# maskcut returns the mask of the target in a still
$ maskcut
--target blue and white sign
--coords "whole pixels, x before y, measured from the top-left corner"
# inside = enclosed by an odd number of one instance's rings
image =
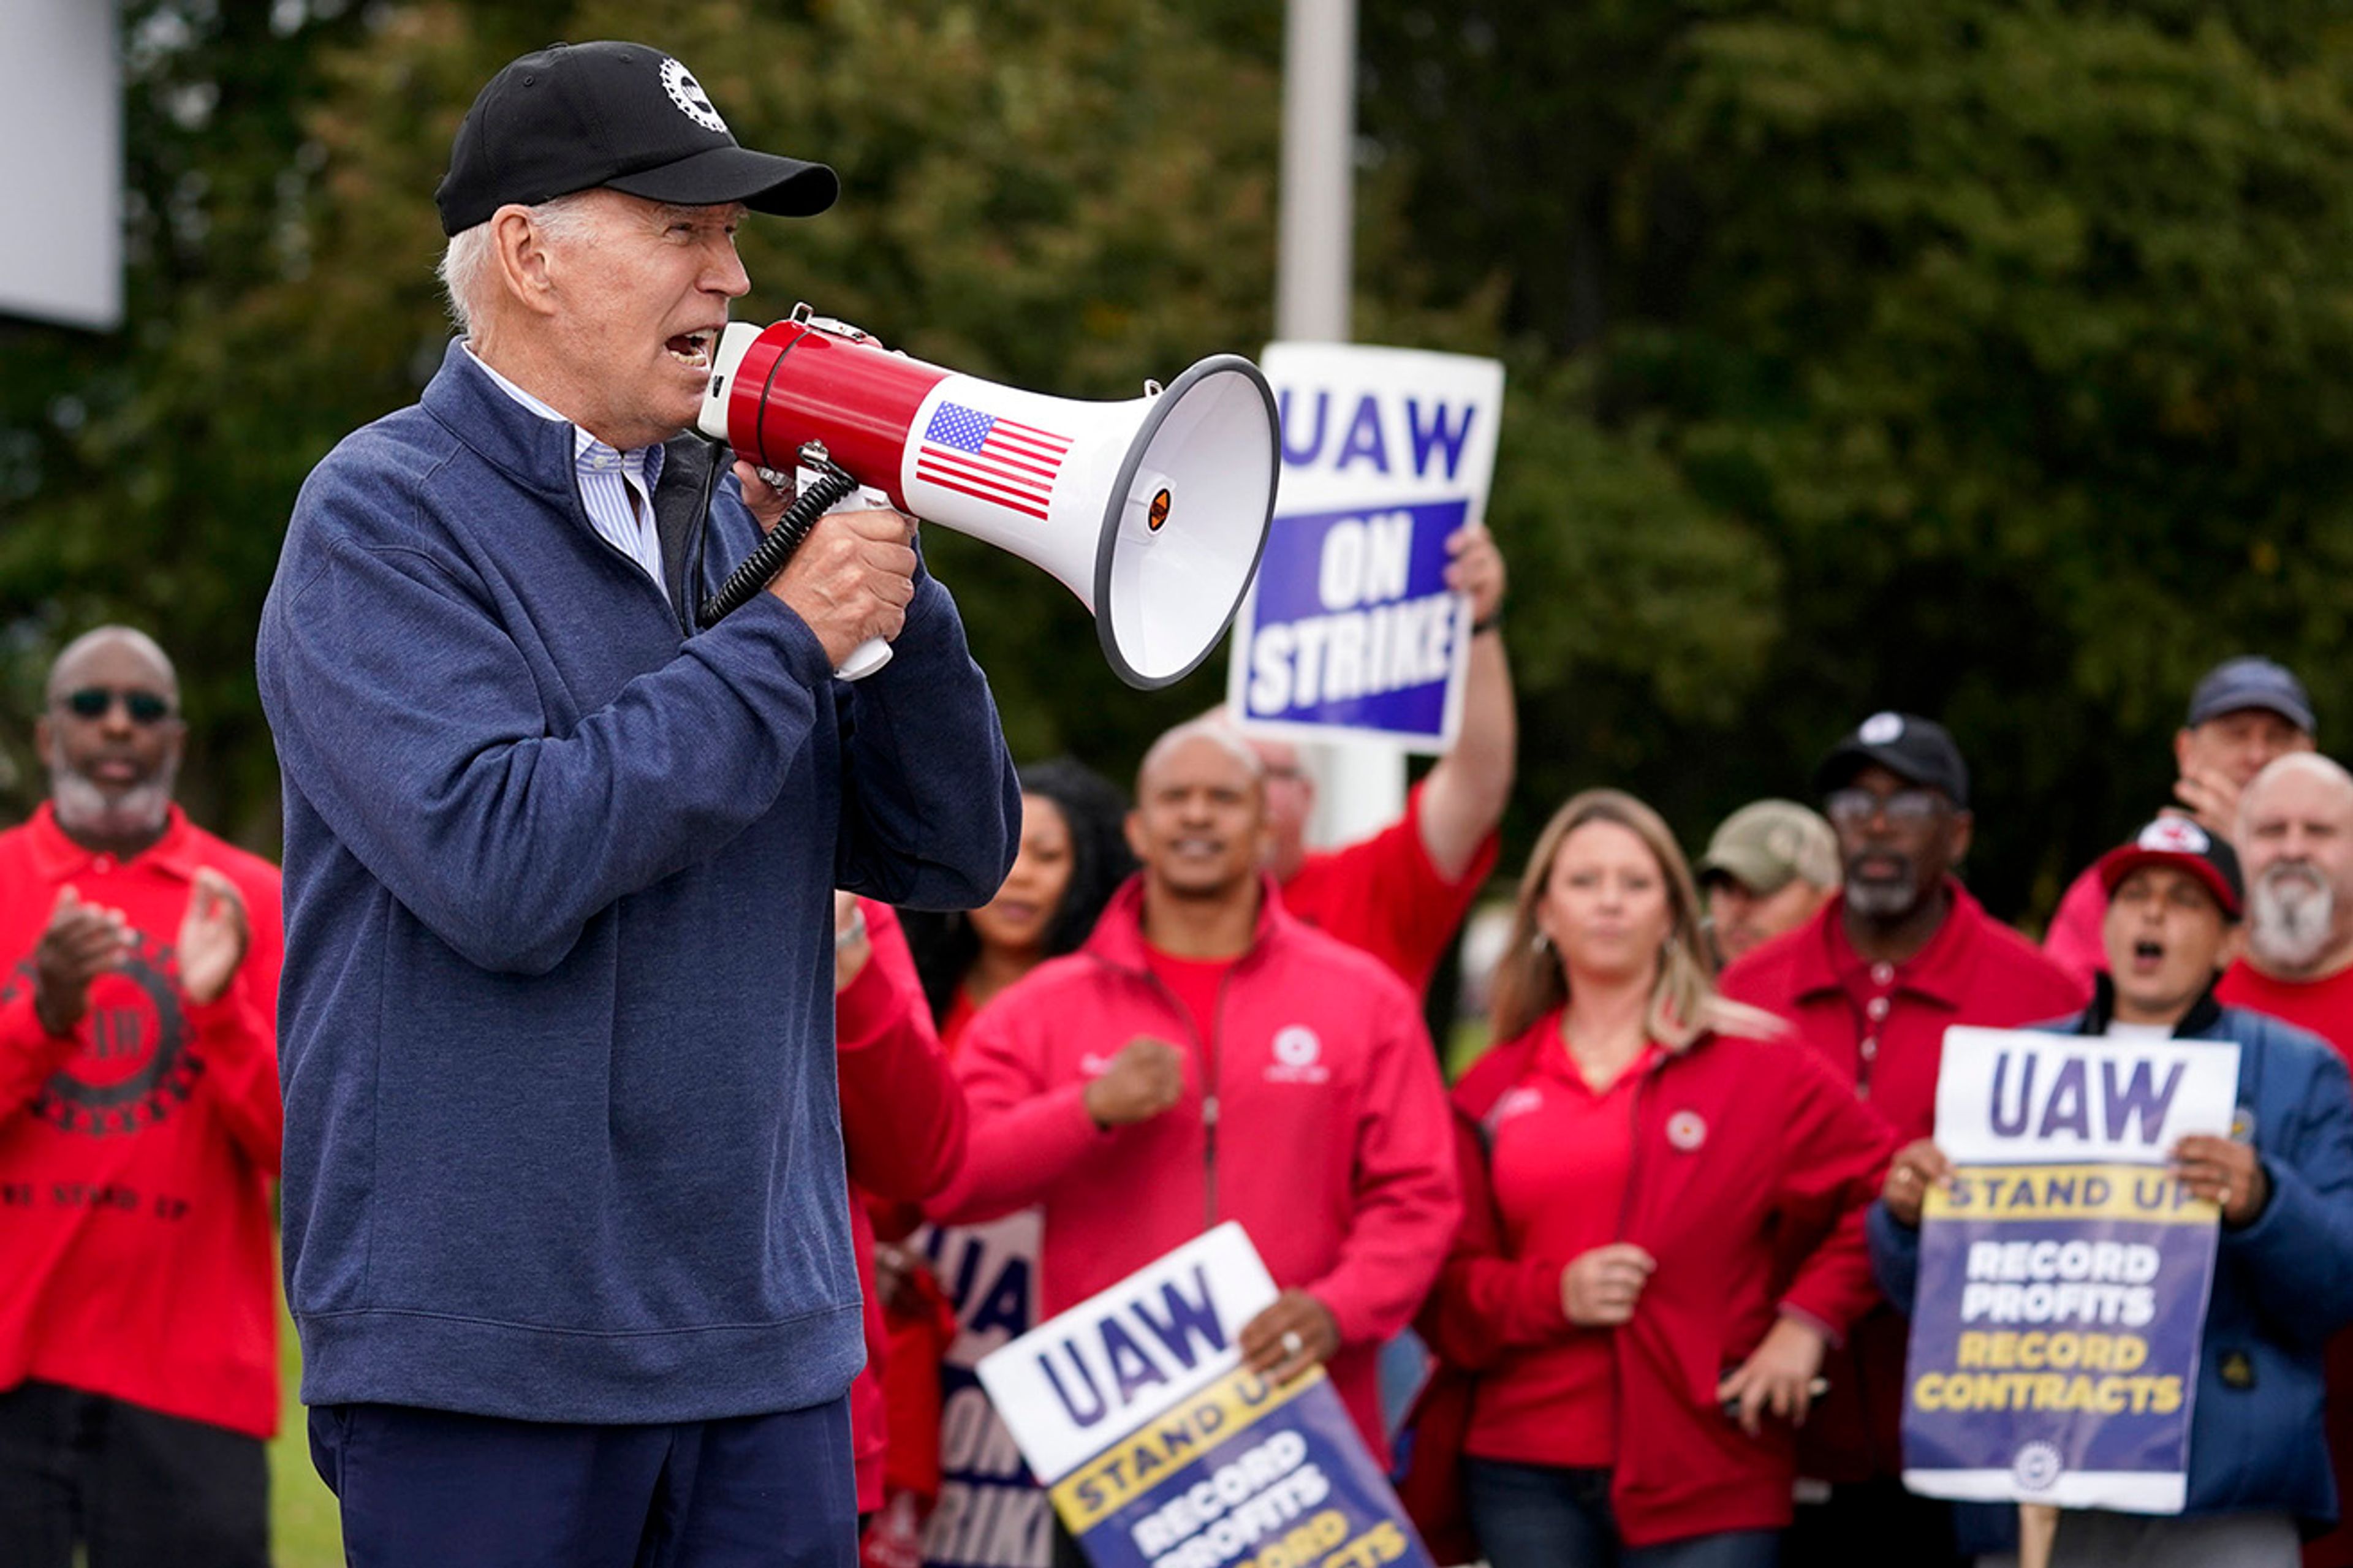
[[[1903,1420],[1905,1485],[1921,1495],[2166,1514],[2184,1507],[2189,1435],[2203,1324],[2216,1263],[2219,1215],[2213,1205],[2189,1197],[2165,1163],[2175,1142],[2189,1133],[2227,1134],[2233,1118],[2239,1048],[2233,1044],[2066,1037],[1956,1027],[1947,1033],[1938,1086],[1936,1140],[1957,1168],[1949,1187],[1932,1190],[1924,1207]]]
[[[1099,1568],[1431,1568],[1430,1559],[1321,1368],[1278,1385],[1242,1367],[1240,1329],[1276,1297],[1276,1289],[1240,1226],[1229,1221],[983,1359],[978,1374],[1066,1526]]]
[[[1034,1327],[1041,1226],[1039,1212],[1029,1210],[975,1226],[925,1227],[908,1243],[925,1256],[955,1308],[959,1331],[941,1367],[941,1490],[937,1504],[923,1523],[921,1546],[925,1568],[1048,1568],[1051,1553],[1049,1503],[992,1406],[975,1370],[979,1360]]]
[[[1411,751],[1443,752],[1457,731],[1470,640],[1467,605],[1445,588],[1446,539],[1464,526],[1484,521],[1504,388],[1500,362],[1418,351],[1321,343],[1276,342],[1261,363],[1277,395],[1282,422],[1282,468],[1278,504],[1258,575],[1236,621],[1229,680],[1229,711],[1247,729],[1304,740],[1380,739]]]

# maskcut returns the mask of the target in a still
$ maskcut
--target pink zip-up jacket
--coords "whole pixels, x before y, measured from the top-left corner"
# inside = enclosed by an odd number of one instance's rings
[[[1442,1262],[1460,1214],[1450,1110],[1417,999],[1382,963],[1289,917],[1267,882],[1250,946],[1226,979],[1210,1037],[1200,1038],[1184,1007],[1148,969],[1140,878],[1123,887],[1081,952],[1041,965],[976,1015],[956,1055],[972,1119],[964,1170],[927,1210],[937,1219],[968,1223],[1038,1204],[1044,1207],[1040,1292],[1046,1314],[1060,1312],[1228,1218],[1242,1223],[1279,1288],[1303,1288],[1332,1313],[1343,1343],[1327,1370],[1369,1446],[1387,1462],[1374,1364],[1378,1345],[1411,1321]],[[1082,1104],[1086,1086],[1131,1039],[1159,1037],[1186,1050],[1185,1096],[1155,1119],[1108,1131],[1098,1128]]]

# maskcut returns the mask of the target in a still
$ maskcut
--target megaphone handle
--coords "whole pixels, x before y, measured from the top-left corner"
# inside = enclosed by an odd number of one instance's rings
[[[860,645],[834,671],[836,678],[847,681],[860,680],[884,668],[892,658],[892,649],[887,642],[875,638]]]
[[[876,637],[858,646],[834,670],[835,677],[845,681],[857,681],[876,673],[887,665],[893,655],[889,644]],[[892,505],[887,495],[872,488],[862,486],[828,507],[824,516],[839,511],[886,509]],[[806,466],[797,469],[797,486],[804,491],[821,477],[818,471]]]

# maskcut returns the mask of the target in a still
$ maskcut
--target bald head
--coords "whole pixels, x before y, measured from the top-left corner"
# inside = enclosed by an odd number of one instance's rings
[[[1247,923],[1256,906],[1263,819],[1263,791],[1258,758],[1229,725],[1198,721],[1170,731],[1150,748],[1139,771],[1135,804],[1125,823],[1129,845],[1145,872],[1146,931],[1155,931],[1176,906],[1187,906],[1205,918],[1219,911]]]
[[[1181,748],[1199,740],[1220,750],[1239,764],[1253,785],[1263,784],[1264,767],[1258,753],[1233,726],[1221,717],[1221,710],[1177,726],[1162,734],[1148,749],[1138,770],[1136,794],[1140,800],[1146,792],[1155,775]]]
[[[85,682],[86,672],[96,664],[124,668],[138,667],[140,674],[177,710],[179,694],[174,666],[157,642],[143,631],[127,626],[107,625],[88,631],[69,643],[51,664],[45,693],[46,702],[55,704]]]
[[[151,637],[132,627],[108,625],[69,642],[52,665],[35,740],[49,773],[52,812],[60,829],[86,848],[127,858],[154,842],[166,828],[185,741],[176,677],[171,660]]]
[[[2298,982],[2325,978],[2353,963],[2353,774],[2325,755],[2297,752],[2278,758],[2263,768],[2242,793],[2237,843],[2249,890],[2248,957],[2256,968],[2276,978]]]

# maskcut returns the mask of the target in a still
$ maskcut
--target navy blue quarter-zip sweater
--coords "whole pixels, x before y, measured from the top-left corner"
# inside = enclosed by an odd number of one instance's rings
[[[1002,881],[1018,839],[1018,795],[990,696],[945,589],[923,573],[892,663],[856,688],[836,682],[807,626],[769,595],[691,636],[657,583],[593,530],[575,489],[572,427],[522,409],[455,343],[421,401],[342,442],[302,488],[259,629],[258,677],[284,773],[287,953],[281,995],[285,1264],[310,1403],[387,1402],[533,1420],[618,1423],[693,1420],[804,1407],[839,1397],[863,1359],[834,1087],[831,888],[920,907],[976,906]],[[701,562],[686,606],[716,586],[758,536],[730,479],[721,485],[701,542],[665,528],[673,583]]]

